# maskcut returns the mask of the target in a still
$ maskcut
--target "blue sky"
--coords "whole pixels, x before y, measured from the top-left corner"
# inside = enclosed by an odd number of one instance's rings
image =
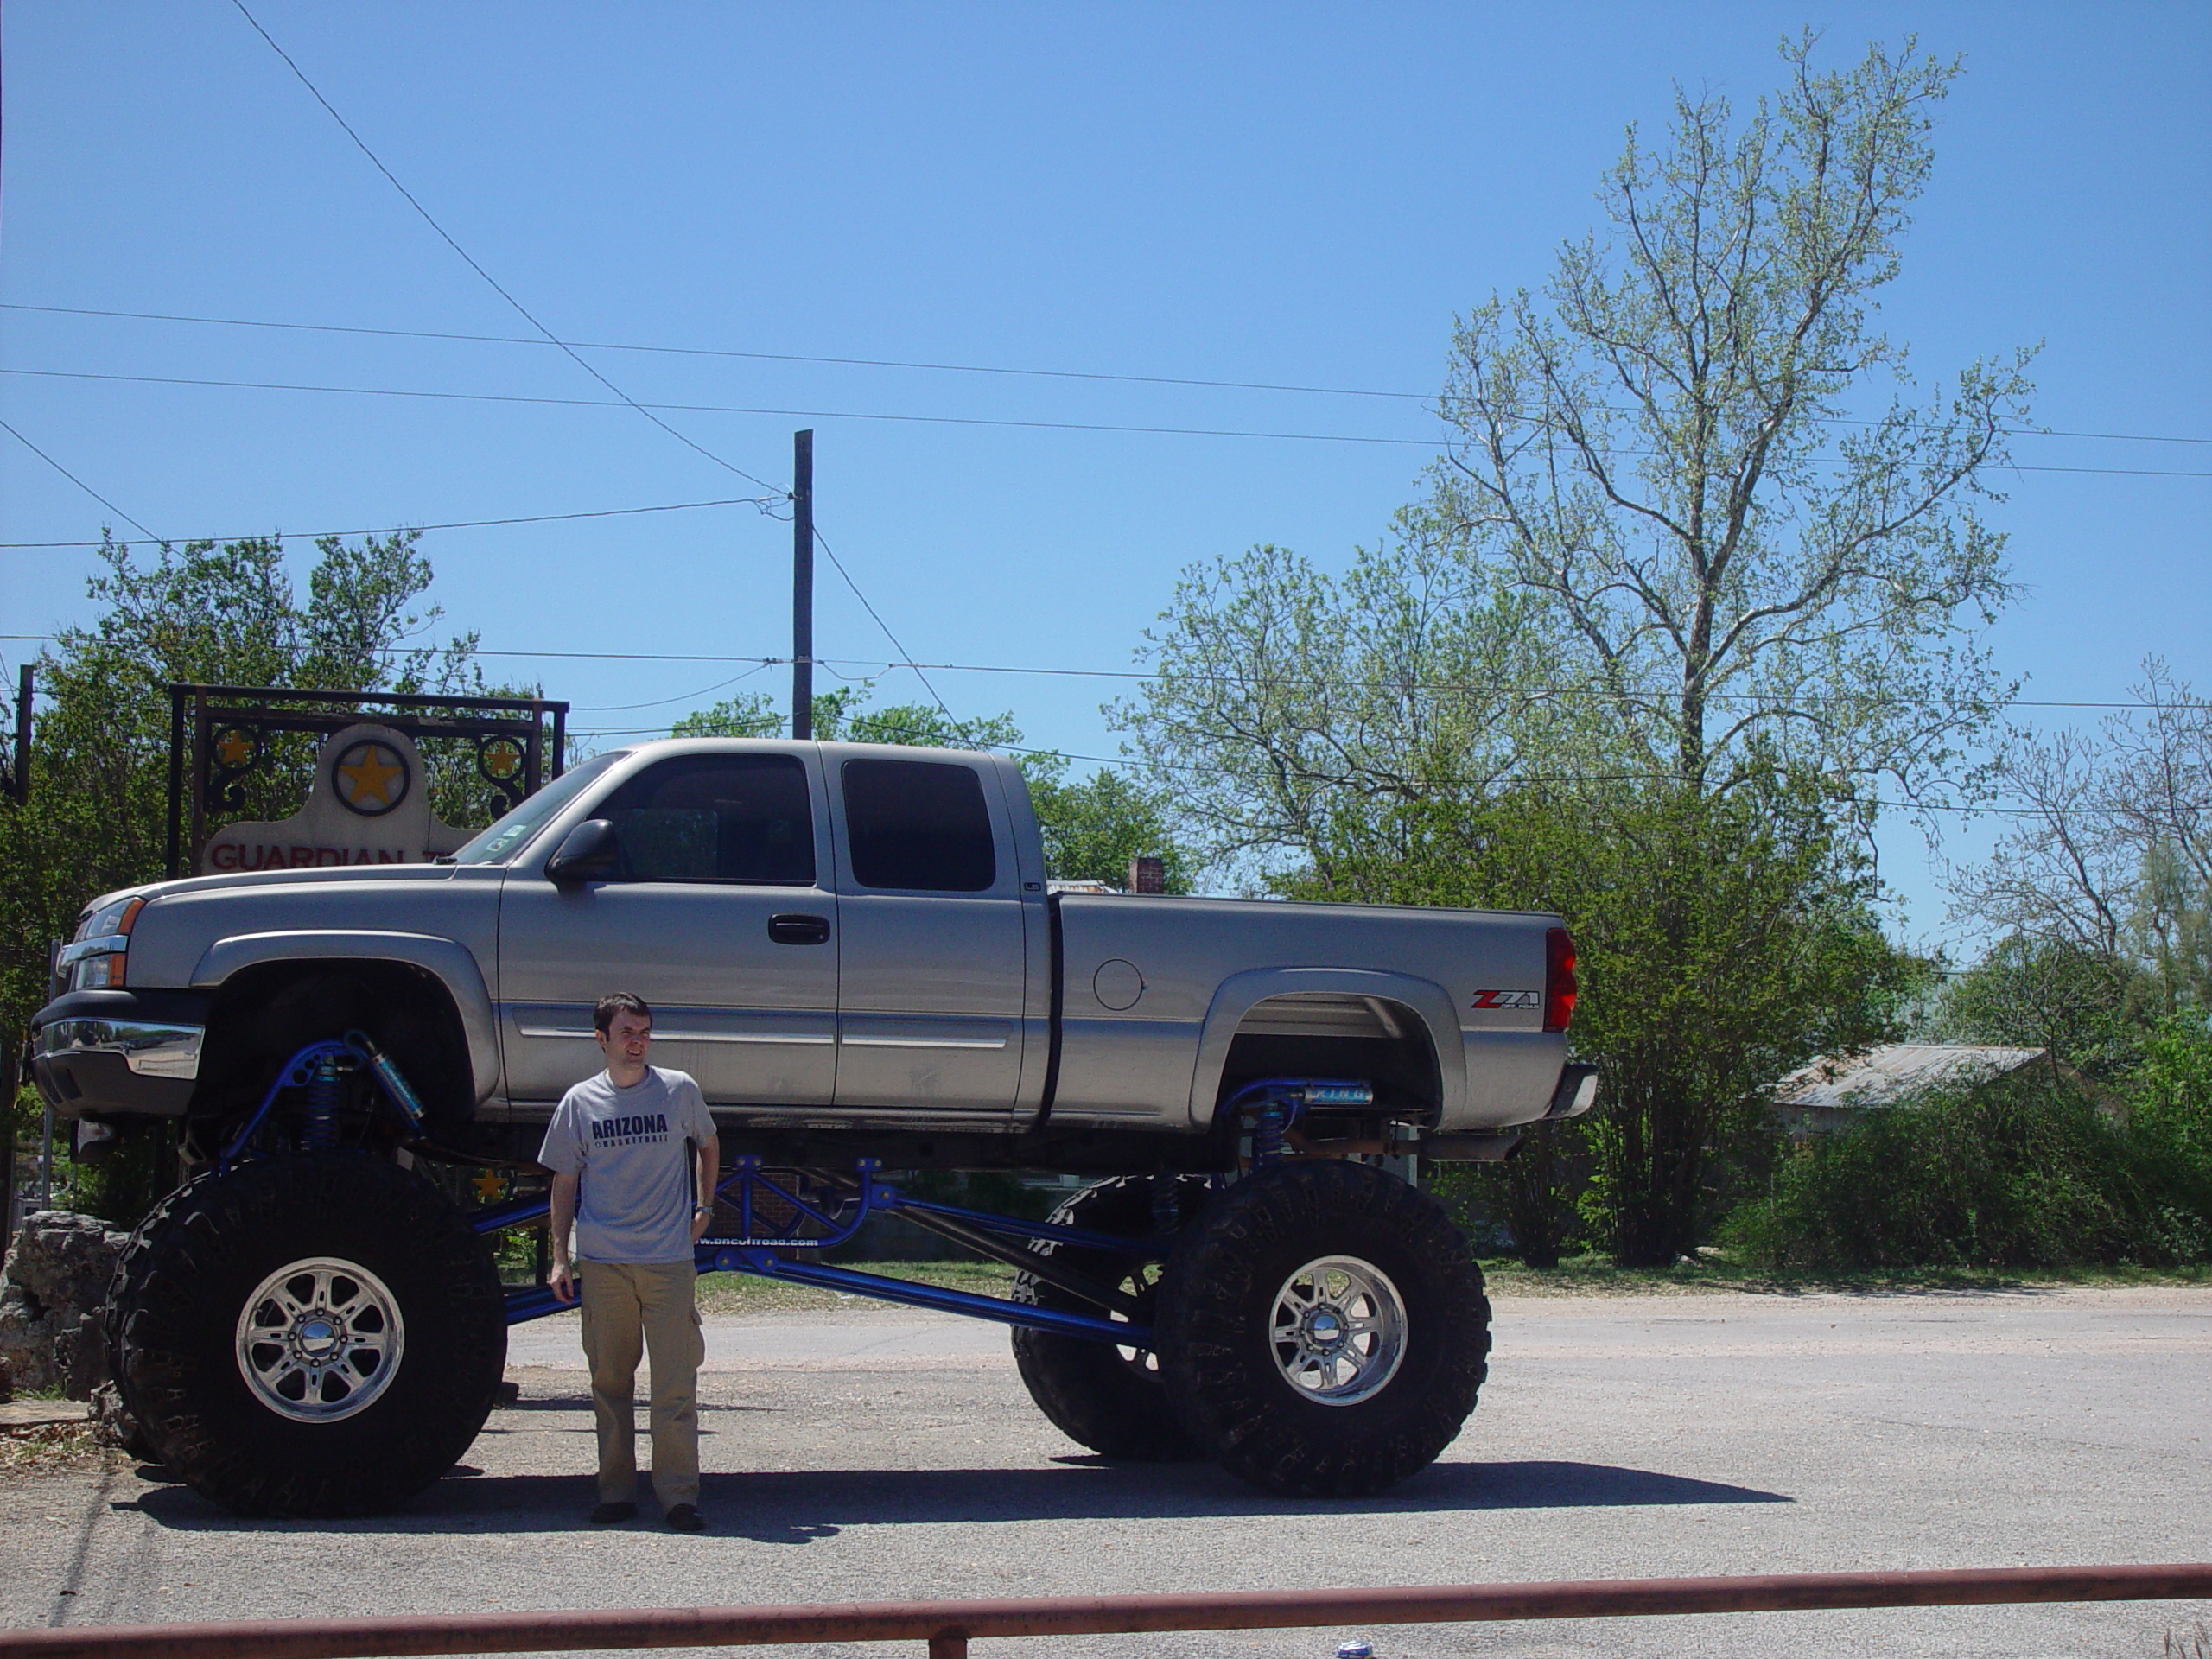
[[[1999,514],[2025,596],[1992,635],[2002,663],[2044,701],[2118,699],[2147,652],[2205,681],[2211,466],[2212,11],[2185,4],[1389,6],[329,6],[250,0],[253,13],[462,245],[567,340],[1431,394],[1440,382],[1452,317],[1494,289],[1541,283],[1556,244],[1594,221],[1593,189],[1630,121],[1663,122],[1674,79],[1749,100],[1776,81],[1776,38],[1810,23],[1839,60],[1908,31],[1969,66],[1938,130],[1938,166],[1884,317],[1925,374],[2040,340],[2038,417],[2050,428],[2199,442],[2023,439],[2022,462],[2132,471],[2022,473]],[[806,412],[667,416],[708,449],[781,486],[795,425],[816,428],[819,525],[907,651],[924,661],[1120,671],[1185,565],[1273,540],[1337,565],[1418,490],[1437,430],[1418,401],[594,350],[590,361],[639,400]],[[502,336],[525,330],[378,175],[228,0],[134,4],[8,0],[0,194],[0,302]],[[0,373],[0,415],[125,513],[168,537],[440,523],[746,496],[752,486],[621,409],[200,387]],[[448,617],[499,650],[776,654],[788,650],[789,527],[741,507],[429,535]],[[605,391],[551,349],[0,311],[0,366],[16,370],[594,399]],[[583,728],[658,726],[732,690],[785,684],[711,664],[499,659],[575,703]],[[1033,741],[1110,754],[1106,678],[947,672],[931,677],[958,712],[1012,710]],[[115,517],[0,433],[0,542],[84,540]],[[1,630],[32,635],[85,614],[86,553],[0,550]],[[817,649],[846,662],[898,655],[833,572],[823,574]],[[1942,906],[1916,835],[1884,843],[1913,938],[1940,931]],[[1305,434],[1382,443],[1141,434],[950,422],[1024,422]],[[903,674],[879,698],[925,695]]]

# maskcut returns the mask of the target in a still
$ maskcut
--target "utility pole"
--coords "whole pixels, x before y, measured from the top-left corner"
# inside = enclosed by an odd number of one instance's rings
[[[813,738],[812,702],[813,496],[812,429],[794,433],[793,539],[793,624],[791,735],[797,740]]]

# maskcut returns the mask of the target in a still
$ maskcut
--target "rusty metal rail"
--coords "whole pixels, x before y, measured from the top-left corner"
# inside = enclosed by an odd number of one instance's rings
[[[970,1639],[1012,1637],[1426,1624],[1735,1612],[2212,1598],[2212,1563],[2171,1565],[1845,1573],[1366,1589],[834,1604],[772,1607],[683,1608],[254,1621],[0,1630],[0,1659],[396,1659],[402,1656],[925,1640],[931,1659],[964,1659]]]

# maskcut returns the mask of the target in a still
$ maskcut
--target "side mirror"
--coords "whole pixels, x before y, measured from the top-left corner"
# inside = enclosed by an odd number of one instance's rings
[[[545,875],[557,886],[569,887],[613,875],[620,861],[620,847],[615,827],[607,819],[586,819],[571,830],[545,864]]]

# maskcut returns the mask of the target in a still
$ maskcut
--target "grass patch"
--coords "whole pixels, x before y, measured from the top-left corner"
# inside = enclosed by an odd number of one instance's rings
[[[89,1421],[0,1430],[0,1480],[100,1468],[111,1457],[120,1460],[121,1454],[100,1445]]]
[[[1718,1253],[1666,1268],[1624,1268],[1598,1255],[1571,1258],[1552,1269],[1531,1269],[1510,1256],[1489,1259],[1482,1263],[1491,1294],[1505,1296],[1662,1296],[1721,1293],[1785,1294],[1829,1292],[1866,1294],[2078,1287],[2212,1287],[2212,1263],[2155,1268],[2097,1266],[2017,1269],[1931,1267],[1847,1271],[1760,1270]]]
[[[702,1313],[745,1313],[849,1308],[875,1300],[740,1273],[703,1274],[699,1281],[698,1300]],[[1003,1297],[1010,1291],[1014,1276],[1013,1268],[992,1262],[956,1261],[837,1263],[842,1267],[975,1294]]]

